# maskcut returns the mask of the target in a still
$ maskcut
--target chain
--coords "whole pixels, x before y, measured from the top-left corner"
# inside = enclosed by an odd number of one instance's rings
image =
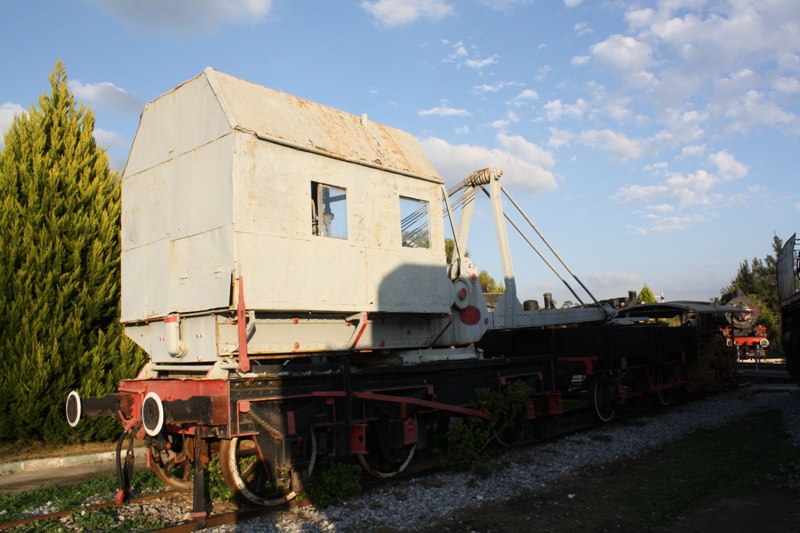
[[[248,414],[263,428],[273,437],[277,439],[283,439],[284,437],[280,432],[259,416],[257,415],[251,410]]]

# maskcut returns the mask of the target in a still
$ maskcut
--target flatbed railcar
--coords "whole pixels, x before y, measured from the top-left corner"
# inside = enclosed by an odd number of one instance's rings
[[[629,302],[599,302],[574,275],[501,184],[502,170],[490,168],[474,171],[449,191],[410,134],[209,69],[145,106],[122,180],[122,321],[127,335],[149,354],[149,361],[135,378],[120,381],[118,392],[101,398],[82,398],[76,390],[67,397],[66,416],[71,426],[88,416],[117,416],[126,436],[146,440],[148,465],[171,487],[195,491],[195,510],[202,514],[203,466],[218,453],[224,479],[235,495],[256,504],[274,505],[292,498],[305,487],[315,466],[325,457],[354,457],[374,477],[391,477],[405,468],[417,450],[426,446],[430,429],[458,416],[491,417],[477,408],[476,389],[501,391],[522,380],[530,389],[524,420],[561,413],[561,395],[571,390],[584,390],[599,418],[609,420],[619,404],[652,393],[668,404],[673,390],[718,386],[720,361],[708,359],[700,347],[711,342],[702,318],[733,312],[733,307],[698,304],[646,307]],[[551,263],[545,260],[580,303],[567,310],[518,299],[506,221],[545,258],[503,208],[502,197],[515,207],[588,297],[586,303]],[[480,191],[489,197],[506,291],[486,296],[480,285],[477,267],[465,256],[474,203]],[[454,241],[454,254],[448,261],[444,243],[448,234]],[[659,319],[678,316],[680,327],[671,328]]]

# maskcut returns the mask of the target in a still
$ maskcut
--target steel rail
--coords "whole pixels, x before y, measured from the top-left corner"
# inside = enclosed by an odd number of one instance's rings
[[[113,507],[123,507],[128,504],[133,504],[144,503],[161,498],[173,498],[180,494],[175,491],[168,491],[130,499],[121,505],[114,502],[101,503],[84,506],[70,510],[33,516],[28,517],[8,522],[0,523],[0,531],[10,529],[31,523],[56,519],[68,516],[75,512],[84,511],[91,511]]]

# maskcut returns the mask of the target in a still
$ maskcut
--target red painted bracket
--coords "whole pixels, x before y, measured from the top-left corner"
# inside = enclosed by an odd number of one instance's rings
[[[410,404],[433,409],[451,412],[490,420],[492,415],[484,411],[457,406],[414,398],[400,396],[396,396],[377,394],[370,392],[354,392],[353,397],[365,400],[379,401],[404,404]]]
[[[243,278],[241,275],[238,279],[238,293],[237,316],[238,338],[238,363],[237,370],[248,373],[251,367],[247,350],[247,334],[246,311],[244,296]]]
[[[368,324],[368,313],[364,312],[360,315],[359,325],[357,329],[354,341],[351,346],[351,349],[355,349],[363,334]]]
[[[434,339],[430,342],[428,346],[430,347],[434,345],[442,336],[449,327],[453,324],[454,318],[453,314],[451,312],[449,315],[447,324],[445,326]]]

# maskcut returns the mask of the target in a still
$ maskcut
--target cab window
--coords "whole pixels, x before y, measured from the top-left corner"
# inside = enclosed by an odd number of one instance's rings
[[[315,182],[311,182],[312,208],[312,234],[317,236],[341,239],[347,239],[347,220],[346,189]]]
[[[403,247],[417,248],[430,248],[430,238],[429,221],[428,202],[405,197],[400,197],[401,233],[401,241]]]

